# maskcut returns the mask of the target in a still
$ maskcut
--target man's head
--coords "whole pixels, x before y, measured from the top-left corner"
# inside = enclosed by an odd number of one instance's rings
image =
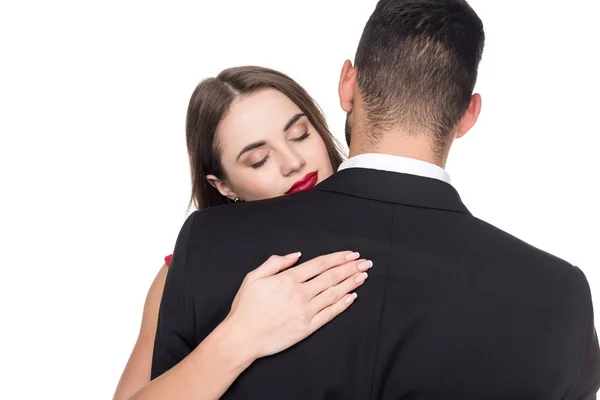
[[[418,147],[427,144],[436,163],[444,164],[450,146],[454,138],[464,135],[474,124],[479,113],[481,101],[473,92],[484,45],[484,34],[482,22],[465,0],[380,0],[365,27],[356,52],[354,68],[348,60],[342,70],[339,88],[341,106],[348,114],[346,126],[346,138],[349,143],[352,130],[351,155],[365,151],[390,152],[402,152],[402,149],[389,149],[391,143],[414,143]]]

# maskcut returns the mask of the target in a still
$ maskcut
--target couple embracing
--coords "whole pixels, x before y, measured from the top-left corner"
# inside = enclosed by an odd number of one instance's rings
[[[340,105],[347,114],[346,137],[351,152],[345,157],[330,132],[321,111],[306,91],[285,74],[259,67],[234,67],[198,84],[188,106],[186,133],[196,210],[183,225],[174,250],[149,291],[140,335],[114,398],[281,399],[594,399],[600,383],[600,358],[589,285],[579,268],[533,247],[473,216],[463,203],[444,168],[454,140],[466,134],[476,122],[481,108],[481,97],[473,92],[484,45],[483,24],[465,0],[380,0],[366,25],[353,62],[343,64],[339,84]]]

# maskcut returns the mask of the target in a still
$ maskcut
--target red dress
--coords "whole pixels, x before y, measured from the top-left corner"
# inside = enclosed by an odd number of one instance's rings
[[[168,268],[170,266],[172,258],[173,255],[171,254],[169,255],[164,258],[165,262]]]

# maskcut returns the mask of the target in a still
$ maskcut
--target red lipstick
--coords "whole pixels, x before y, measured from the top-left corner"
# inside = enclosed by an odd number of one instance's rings
[[[309,190],[310,189],[315,186],[318,180],[318,171],[314,171],[306,175],[301,179],[294,183],[292,186],[285,194],[291,194]]]

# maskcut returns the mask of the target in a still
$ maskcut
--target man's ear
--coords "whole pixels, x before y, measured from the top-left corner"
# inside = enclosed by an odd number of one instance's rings
[[[341,72],[339,81],[338,90],[341,108],[347,113],[351,113],[353,106],[354,93],[357,81],[357,70],[352,64],[350,60],[346,60],[343,65]]]
[[[475,124],[480,114],[482,103],[481,96],[478,94],[473,94],[469,105],[466,111],[463,116],[459,122],[457,129],[456,138],[460,138],[466,134]]]

